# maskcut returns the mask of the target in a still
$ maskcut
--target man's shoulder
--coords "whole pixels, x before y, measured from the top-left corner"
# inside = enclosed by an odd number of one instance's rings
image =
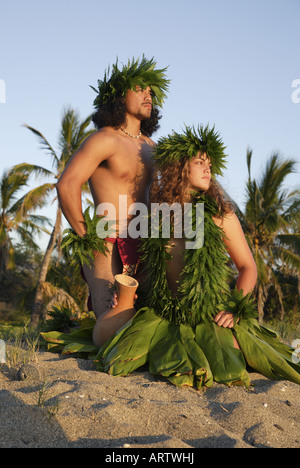
[[[112,127],[102,127],[101,129],[97,130],[91,135],[95,140],[100,139],[98,140],[109,139],[118,139],[119,135],[116,129]]]
[[[117,142],[119,140],[119,136],[117,131],[114,128],[110,127],[104,127],[96,131],[87,138],[86,143],[94,145],[97,145],[113,147]]]

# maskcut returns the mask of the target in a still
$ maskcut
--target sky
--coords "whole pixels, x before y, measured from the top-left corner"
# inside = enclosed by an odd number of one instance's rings
[[[82,120],[92,113],[95,94],[89,85],[96,86],[98,79],[102,79],[106,68],[118,59],[121,64],[134,57],[154,57],[159,68],[168,67],[167,74],[171,81],[169,93],[163,109],[160,128],[152,137],[154,141],[174,131],[180,132],[187,125],[210,124],[220,133],[227,148],[228,166],[220,182],[232,198],[243,208],[247,178],[246,151],[252,149],[252,176],[259,179],[270,156],[275,152],[300,162],[300,0],[154,0],[146,2],[139,0],[0,0],[0,149],[1,173],[12,166],[24,162],[41,165],[51,169],[50,156],[41,150],[37,139],[23,124],[29,125],[39,130],[56,150],[63,109],[69,106],[76,109]],[[300,164],[297,164],[297,172],[287,179],[289,189],[299,185]],[[49,204],[41,213],[54,219],[55,203],[50,197]],[[32,186],[47,180],[32,180]]]

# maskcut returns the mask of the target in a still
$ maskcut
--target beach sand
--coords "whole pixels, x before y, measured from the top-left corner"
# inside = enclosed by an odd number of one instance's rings
[[[146,367],[126,377],[113,377],[96,371],[93,362],[52,353],[39,351],[36,356],[36,361],[31,363],[38,371],[39,379],[35,375],[21,381],[16,374],[12,378],[11,371],[4,365],[0,366],[0,448],[39,448],[55,447],[74,448],[179,448],[187,450],[193,448],[300,448],[300,386],[286,381],[271,381],[256,373],[251,374],[253,386],[248,390],[242,387],[228,387],[215,383],[212,388],[200,391],[188,388],[179,389],[161,378],[150,375]]]

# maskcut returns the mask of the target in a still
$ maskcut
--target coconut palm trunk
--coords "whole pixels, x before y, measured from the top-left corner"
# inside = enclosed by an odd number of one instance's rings
[[[61,229],[62,212],[59,206],[57,208],[55,224],[49,240],[41,266],[40,272],[37,284],[36,292],[32,310],[31,322],[33,326],[37,326],[40,318],[43,318],[45,309],[43,294],[43,285],[46,280],[47,274],[49,267],[52,253],[56,244],[57,239],[60,233]]]

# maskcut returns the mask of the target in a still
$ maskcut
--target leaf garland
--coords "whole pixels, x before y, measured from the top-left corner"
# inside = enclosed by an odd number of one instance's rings
[[[111,74],[109,66],[105,72],[103,80],[98,80],[98,89],[92,86],[89,86],[98,94],[94,101],[94,107],[99,108],[108,102],[113,102],[118,96],[125,96],[128,90],[135,90],[135,86],[139,86],[143,89],[150,85],[152,92],[153,105],[162,107],[163,102],[169,87],[170,80],[166,79],[165,71],[167,70],[167,67],[163,69],[155,69],[156,63],[153,58],[148,61],[143,54],[142,60],[138,59],[128,60],[127,65],[123,65],[122,69],[118,69],[118,60],[112,67]]]
[[[84,237],[80,237],[72,228],[65,229],[63,233],[63,238],[61,246],[63,253],[70,263],[74,265],[78,263],[82,265],[85,264],[91,267],[95,259],[95,252],[99,252],[105,255],[108,251],[105,239],[100,238],[97,234],[97,225],[101,217],[97,216],[95,210],[92,218],[90,215],[88,207],[84,213],[84,221],[86,228],[86,234]],[[108,235],[109,237],[109,230]]]
[[[185,126],[185,131],[182,135],[174,131],[166,137],[159,138],[154,154],[154,157],[159,167],[163,168],[180,161],[194,157],[199,153],[206,153],[210,159],[212,164],[211,170],[213,175],[222,175],[222,171],[226,166],[226,160],[225,147],[219,133],[215,131],[215,125],[210,130],[208,124],[205,128],[203,125],[199,125],[197,128]]]
[[[226,311],[232,313],[234,317],[234,324],[238,323],[239,319],[242,318],[245,320],[257,319],[258,314],[254,299],[251,293],[244,295],[243,290],[239,290],[236,288],[231,291],[230,296],[227,301],[225,307],[226,307]]]
[[[225,232],[214,223],[212,218],[217,212],[217,204],[208,194],[198,194],[194,199],[194,204],[204,202],[204,245],[197,249],[185,249],[184,256],[184,267],[180,276],[177,296],[172,295],[167,283],[166,266],[167,261],[171,259],[171,255],[168,251],[168,246],[170,239],[162,238],[147,238],[142,240],[140,261],[148,280],[148,292],[143,299],[148,306],[153,308],[157,314],[169,321],[177,324],[186,323],[195,326],[199,323],[211,322],[220,310],[227,310],[232,311],[238,319],[244,315],[248,318],[257,316],[253,300],[236,289],[230,292],[228,282],[230,270],[228,266],[228,255],[223,240]]]

